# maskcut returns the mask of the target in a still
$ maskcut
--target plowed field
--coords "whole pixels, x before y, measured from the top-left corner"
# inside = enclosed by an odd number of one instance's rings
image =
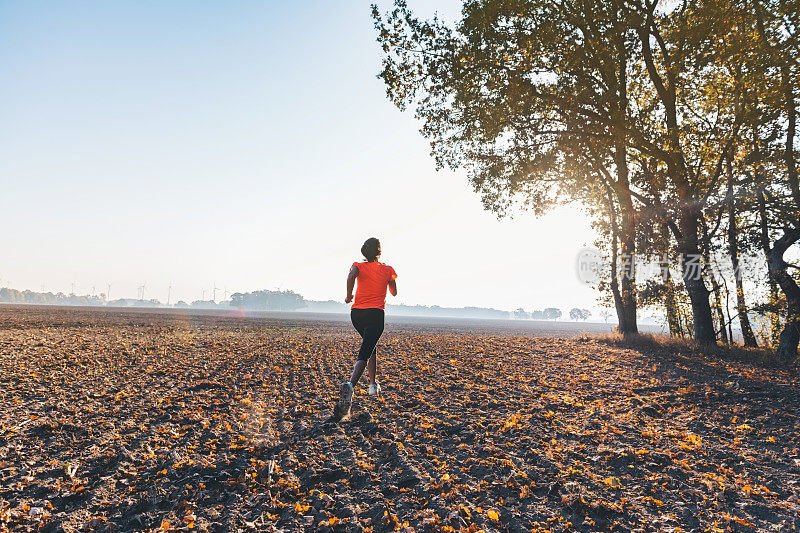
[[[0,530],[131,530],[392,531],[789,531],[800,525],[799,384],[794,373],[694,355],[655,353],[617,348],[593,340],[517,336],[487,327],[475,333],[396,325],[388,327],[378,351],[382,396],[367,397],[365,377],[357,389],[351,418],[337,422],[330,419],[337,389],[352,367],[358,337],[347,323],[108,311],[4,307],[0,316]]]

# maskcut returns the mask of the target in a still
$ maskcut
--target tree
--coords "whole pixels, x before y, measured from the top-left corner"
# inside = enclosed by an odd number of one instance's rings
[[[720,93],[714,43],[730,28],[716,23],[736,14],[730,5],[705,4],[700,8],[685,0],[665,8],[651,1],[624,3],[600,0],[561,0],[552,2],[465,0],[462,19],[452,28],[438,20],[424,21],[415,18],[403,0],[395,1],[395,9],[384,18],[372,7],[384,54],[383,77],[389,97],[402,109],[412,104],[423,123],[422,133],[429,137],[438,166],[465,167],[485,206],[501,215],[517,202],[540,214],[558,198],[584,198],[596,204],[607,201],[615,259],[619,242],[621,260],[632,260],[636,247],[635,231],[642,209],[653,222],[666,224],[676,240],[683,281],[691,302],[695,339],[704,344],[717,342],[708,291],[703,275],[700,224],[709,201],[715,199],[724,162],[737,136],[745,107],[733,104],[735,92]],[[611,288],[622,332],[636,332],[635,277],[625,269],[617,285],[617,269],[612,267]]]
[[[396,0],[394,9],[383,17],[373,5],[373,14],[384,55],[382,76],[389,98],[402,109],[413,105],[439,167],[465,168],[485,207],[502,216],[515,207],[528,207],[538,214],[560,201],[582,201],[595,221],[612,265],[600,287],[610,293],[623,334],[636,331],[637,298],[646,296],[649,305],[663,306],[672,335],[692,335],[700,344],[732,339],[731,322],[738,317],[746,345],[756,345],[748,313],[763,308],[772,316],[772,339],[786,361],[795,359],[800,338],[800,287],[783,255],[800,240],[800,180],[797,169],[797,98],[800,85],[800,2],[796,0],[678,0],[671,2],[652,0],[572,0],[536,1],[464,0],[461,19],[451,26],[438,19],[418,20],[403,0]],[[640,281],[624,264],[635,255],[656,254],[678,261],[680,276],[673,276],[668,266],[658,284]],[[763,276],[750,278],[768,287],[768,302],[749,304],[740,262],[747,251],[759,251],[763,257]],[[720,272],[721,251],[733,270],[732,277]],[[779,309],[787,318],[779,340]],[[734,299],[735,317],[728,299]]]
[[[559,319],[562,315],[561,309],[556,308],[544,308],[543,315],[544,319],[549,320],[555,320]]]
[[[600,313],[600,317],[603,318],[604,322],[607,323],[611,315],[610,311],[608,309],[604,308]]]
[[[522,308],[517,308],[513,313],[514,318],[517,319],[529,319],[531,315]]]
[[[385,56],[382,74],[388,95],[400,109],[415,104],[417,116],[424,121],[422,133],[430,138],[438,167],[467,167],[474,189],[481,194],[485,207],[502,216],[518,205],[540,214],[547,210],[560,195],[585,196],[610,195],[618,206],[621,221],[614,231],[624,257],[634,255],[636,215],[628,177],[628,143],[620,126],[628,123],[628,56],[634,34],[620,31],[619,10],[599,1],[590,14],[558,9],[547,2],[511,3],[468,1],[464,3],[464,18],[455,30],[437,21],[416,20],[403,0],[398,0],[384,21],[374,5],[373,12]],[[620,285],[614,285],[614,298],[621,327],[626,333],[636,333],[635,277],[623,274]],[[575,31],[582,24],[588,24],[602,36],[602,46]],[[604,78],[607,84],[595,83]]]
[[[786,299],[787,309],[785,326],[780,334],[776,354],[787,363],[795,360],[800,339],[800,287],[789,271],[783,254],[800,240],[800,179],[798,175],[796,158],[797,94],[800,83],[800,43],[800,5],[795,1],[780,2],[755,0],[752,4],[753,17],[748,20],[755,29],[757,57],[766,58],[767,68],[759,72],[763,83],[760,87],[768,96],[764,100],[765,113],[772,124],[772,128],[753,129],[759,144],[772,149],[760,153],[764,156],[757,160],[759,164],[752,175],[759,185],[758,200],[762,223],[762,246],[767,260],[769,280],[775,301],[775,285],[779,286]],[[768,216],[781,227],[780,236],[770,244],[774,238],[770,233]],[[780,132],[779,136],[765,135],[771,130]],[[768,212],[766,206],[769,201],[771,208]],[[780,180],[772,179],[776,173]]]
[[[727,248],[734,274],[736,307],[746,344],[753,347],[756,343],[748,317],[749,307],[745,298],[739,259],[740,248],[761,250],[767,266],[768,302],[753,307],[764,309],[771,315],[773,344],[777,339],[777,354],[788,362],[796,358],[800,324],[800,290],[783,256],[800,238],[800,181],[797,174],[796,154],[797,98],[800,64],[798,60],[800,32],[800,6],[797,1],[772,1],[752,0],[744,3],[721,2],[717,5],[727,10],[730,16],[718,17],[715,30],[718,38],[714,40],[715,61],[728,77],[727,86],[735,88],[735,98],[727,98],[727,106],[740,108],[739,134],[725,158],[725,198],[716,211],[727,216]],[[786,323],[782,333],[778,317],[779,289],[785,297]]]
[[[569,314],[571,319],[576,321],[579,320],[585,321],[591,316],[591,312],[586,309],[574,308],[571,309]]]
[[[293,311],[305,307],[306,303],[304,299],[301,295],[289,290],[277,291],[262,290],[248,293],[234,293],[231,297],[230,306],[240,308],[256,310],[272,310]]]

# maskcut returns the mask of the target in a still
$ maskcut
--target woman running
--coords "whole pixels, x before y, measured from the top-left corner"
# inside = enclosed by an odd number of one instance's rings
[[[381,254],[380,241],[374,237],[366,240],[360,251],[367,262],[354,262],[347,277],[347,293],[345,304],[353,301],[353,289],[358,279],[355,299],[351,311],[351,320],[355,328],[362,337],[362,341],[356,362],[349,381],[342,384],[340,390],[340,399],[336,407],[337,415],[342,416],[349,411],[355,386],[366,367],[368,369],[369,383],[369,395],[380,394],[381,388],[376,379],[376,346],[384,328],[384,311],[387,287],[393,296],[397,296],[396,271],[390,266],[377,262]]]

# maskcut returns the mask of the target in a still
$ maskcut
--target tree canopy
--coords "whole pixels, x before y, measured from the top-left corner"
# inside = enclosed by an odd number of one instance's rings
[[[559,202],[580,202],[591,215],[608,255],[607,279],[600,284],[613,302],[622,333],[637,333],[637,305],[662,302],[673,334],[687,333],[704,344],[730,340],[731,307],[737,315],[747,344],[756,343],[748,317],[760,304],[748,305],[744,280],[768,289],[774,311],[779,287],[787,299],[783,311],[787,331],[800,329],[800,288],[788,271],[782,253],[800,239],[800,190],[796,169],[796,97],[798,82],[798,3],[794,1],[720,1],[582,0],[530,1],[465,0],[459,20],[449,23],[437,18],[420,20],[404,0],[398,0],[387,14],[373,6],[373,16],[383,55],[382,77],[390,99],[401,109],[413,108],[430,143],[437,167],[464,168],[485,207],[502,217],[524,208],[540,215]],[[637,280],[635,261],[656,256],[665,264],[661,279]],[[739,265],[743,251],[763,253],[760,270],[742,273]],[[733,275],[719,274],[721,262],[732,264]],[[797,339],[787,339],[789,354],[796,353]]]

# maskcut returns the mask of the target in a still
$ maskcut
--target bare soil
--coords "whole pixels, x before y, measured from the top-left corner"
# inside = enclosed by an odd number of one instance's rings
[[[296,531],[792,531],[800,524],[799,385],[797,373],[692,353],[625,348],[586,338],[537,337],[490,325],[456,327],[390,323],[378,349],[382,396],[366,396],[366,379],[357,388],[352,415],[342,422],[330,419],[337,389],[351,368],[359,339],[348,323],[294,318],[242,318],[194,314],[1,306],[0,323],[0,531],[127,530]]]

